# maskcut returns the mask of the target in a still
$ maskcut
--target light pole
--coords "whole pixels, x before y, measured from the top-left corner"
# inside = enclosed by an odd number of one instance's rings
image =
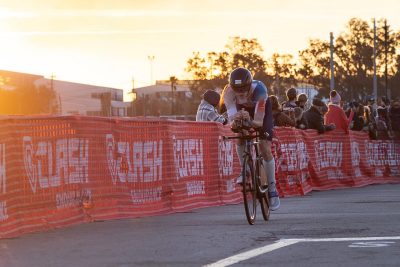
[[[153,85],[153,63],[155,59],[155,56],[154,55],[150,55],[149,54],[148,59],[150,63],[150,84]]]
[[[134,85],[134,79],[132,76],[132,88],[131,92],[127,93],[130,94],[131,94],[131,100],[132,98],[131,107],[132,117],[136,116],[136,114],[135,101],[137,97],[137,93],[135,88]]]

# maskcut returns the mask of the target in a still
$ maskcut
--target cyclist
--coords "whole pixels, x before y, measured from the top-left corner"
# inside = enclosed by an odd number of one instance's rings
[[[249,70],[240,67],[235,69],[230,73],[229,82],[225,87],[222,94],[221,105],[224,104],[227,110],[228,118],[232,128],[236,127],[235,121],[243,119],[248,120],[251,126],[259,131],[260,135],[260,151],[264,161],[264,165],[269,186],[269,192],[270,206],[271,210],[277,210],[280,205],[280,199],[276,188],[275,171],[275,162],[271,151],[271,147],[273,124],[271,104],[267,92],[267,88],[261,81],[253,80],[252,76]],[[240,163],[243,167],[244,142],[239,139],[236,148]],[[237,183],[242,184],[242,177],[238,176]]]

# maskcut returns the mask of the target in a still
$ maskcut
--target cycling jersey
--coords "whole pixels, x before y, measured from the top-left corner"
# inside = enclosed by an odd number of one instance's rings
[[[226,107],[229,121],[231,122],[234,116],[239,110],[243,109],[249,112],[252,119],[257,123],[262,124],[262,128],[259,130],[263,140],[264,139],[272,140],[273,121],[272,116],[272,110],[270,100],[269,100],[266,87],[261,81],[253,80],[250,90],[246,96],[242,96],[235,93],[232,88],[228,84],[226,87],[223,94],[223,101]],[[269,137],[264,136],[266,131],[269,135]]]

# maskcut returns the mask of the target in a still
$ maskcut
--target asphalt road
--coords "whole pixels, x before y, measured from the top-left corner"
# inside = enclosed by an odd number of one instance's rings
[[[286,266],[400,266],[400,184],[393,185],[376,185],[359,188],[314,192],[302,197],[282,198],[280,210],[272,213],[270,222],[264,222],[260,213],[254,226],[247,225],[242,204],[200,209],[189,212],[135,219],[118,220],[77,225],[66,228],[25,235],[18,238],[0,240],[0,267],[49,266],[53,267],[64,266],[94,266],[99,267],[148,266],[224,266]]]

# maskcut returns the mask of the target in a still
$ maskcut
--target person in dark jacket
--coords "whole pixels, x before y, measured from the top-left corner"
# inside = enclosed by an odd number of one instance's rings
[[[328,131],[335,129],[335,125],[333,124],[325,125],[324,123],[324,119],[323,114],[327,112],[327,107],[325,103],[320,99],[318,98],[314,98],[312,102],[312,106],[305,112],[304,112],[303,116],[306,120],[308,125],[308,129],[316,129],[320,134],[325,132]]]
[[[304,112],[302,108],[301,107],[297,107],[294,109],[296,125],[295,127],[303,130],[308,129],[308,125],[307,121],[304,117]]]

